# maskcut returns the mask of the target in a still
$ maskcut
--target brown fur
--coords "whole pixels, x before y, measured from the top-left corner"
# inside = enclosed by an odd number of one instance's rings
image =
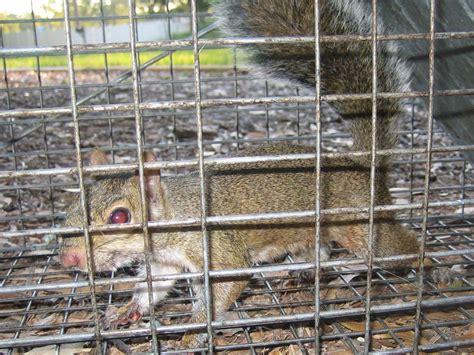
[[[206,197],[210,216],[313,210],[315,205],[315,178],[313,161],[290,161],[283,162],[249,163],[241,165],[227,165],[206,169]],[[220,227],[214,226],[209,228],[211,270],[246,268],[255,262],[273,262],[288,253],[309,261],[314,261],[314,220],[303,221],[270,222]],[[337,159],[322,159],[321,204],[322,209],[344,207],[369,207],[370,169],[348,158]],[[153,220],[160,220],[196,218],[200,217],[199,186],[199,177],[196,172],[183,175],[169,177],[147,174],[147,185],[161,191],[147,191],[148,196],[160,196],[150,204],[150,215]],[[153,274],[180,272],[184,269],[199,271],[203,270],[202,247],[202,234],[198,229],[152,233],[153,256],[152,269]],[[141,216],[138,178],[133,175],[102,176],[87,189],[91,225],[107,224],[109,214],[115,207],[125,207],[131,211],[131,223],[139,223]],[[115,270],[137,261],[143,262],[144,245],[142,233],[101,233],[92,235],[94,264],[97,271]],[[361,256],[366,256],[368,235],[368,218],[359,214],[329,215],[322,218],[322,245],[336,241],[351,252]],[[384,212],[376,215],[375,256],[384,256],[418,252],[415,234],[395,221],[393,213]],[[219,317],[232,303],[246,286],[246,279],[213,281],[214,316]],[[282,144],[264,146],[247,150],[241,153],[245,156],[314,153],[314,148]],[[391,204],[384,170],[380,169],[376,175],[376,205]],[[132,302],[123,311],[126,318],[131,311],[148,312],[148,305],[144,285],[140,284]],[[76,237],[64,239],[60,253],[65,256],[72,252],[85,254],[84,239]],[[199,282],[196,286],[199,300],[192,317],[192,322],[201,322],[206,318],[201,287]],[[80,225],[80,203],[72,203],[65,225]],[[158,290],[155,303],[164,298],[172,283],[155,283]],[[202,339],[194,334],[188,334],[184,342],[189,345],[198,345]],[[150,179],[158,179],[159,184],[150,184]]]
[[[205,193],[209,215],[224,215],[315,210],[315,184],[314,161],[281,162],[249,163],[242,165],[228,165],[206,169]],[[229,269],[246,267],[255,262],[273,262],[288,253],[303,260],[314,261],[314,220],[302,221],[272,222],[209,228],[210,257],[211,269]],[[225,20],[225,25],[232,35],[271,36],[314,35],[313,0],[244,0],[219,2],[217,11]],[[321,44],[321,86],[325,92],[334,94],[371,93],[372,59],[370,42]],[[322,209],[345,207],[369,207],[370,171],[367,158],[360,159],[342,158],[338,159],[322,159],[321,204]],[[161,178],[158,172],[148,172],[146,176],[151,219],[157,221],[200,217],[200,181],[197,173]],[[152,275],[179,273],[184,269],[199,271],[203,270],[202,251],[202,233],[194,228],[169,231],[152,231]],[[100,176],[87,190],[90,225],[106,224],[112,210],[118,206],[131,210],[131,222],[139,223],[141,218],[138,178],[133,175]],[[313,44],[249,45],[253,61],[260,64],[271,75],[297,81],[310,87],[315,85],[314,48]],[[144,244],[141,232],[96,233],[91,236],[95,271],[115,270],[137,261],[144,263]],[[360,214],[324,215],[322,219],[322,247],[334,240],[358,256],[366,256],[368,236],[368,217]],[[321,0],[321,30],[323,34],[367,34],[370,30],[367,12],[360,8],[359,1]],[[415,234],[396,222],[392,212],[375,214],[375,239],[374,250],[376,257],[418,252]],[[333,103],[343,117],[350,120],[356,150],[370,150],[372,104],[370,100],[344,101]],[[379,92],[401,91],[405,84],[400,71],[401,64],[385,43],[379,43]],[[392,148],[396,139],[395,134],[396,117],[400,112],[400,101],[391,99],[378,101],[377,148]],[[219,280],[212,280],[214,317],[220,317],[246,286],[246,279]],[[64,239],[61,250],[63,263],[85,269],[85,250],[83,237]],[[391,204],[386,173],[387,159],[378,159],[375,181],[375,205]],[[245,156],[303,153],[314,153],[314,148],[291,145],[270,145],[243,151]],[[139,284],[131,302],[119,312],[118,319],[126,318],[133,312],[146,313],[149,307],[145,284]],[[206,319],[201,282],[196,282],[197,299],[191,322],[202,322]],[[161,301],[173,285],[173,281],[160,281],[153,284],[153,302]],[[66,225],[81,225],[79,203],[74,203],[69,210]],[[189,346],[199,345],[203,339],[198,334],[186,333],[184,343]],[[91,161],[102,164],[107,161],[99,150]]]

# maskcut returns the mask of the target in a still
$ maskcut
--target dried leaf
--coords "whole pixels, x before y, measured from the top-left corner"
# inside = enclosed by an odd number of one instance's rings
[[[474,324],[471,324],[468,329],[466,333],[465,333],[457,339],[460,340],[470,340],[474,339]]]

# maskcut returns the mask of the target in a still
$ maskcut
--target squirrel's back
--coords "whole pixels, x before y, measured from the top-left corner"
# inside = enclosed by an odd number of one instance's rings
[[[234,164],[223,164],[209,167],[205,169],[206,193],[210,215],[226,215],[271,212],[306,211],[315,209],[315,158],[300,160],[290,159],[293,155],[310,156],[315,154],[315,147],[290,144],[268,144],[244,149],[233,157],[274,156],[288,157],[289,159],[277,161],[272,160]],[[370,168],[350,158],[323,158],[321,162],[322,180],[322,208],[349,207],[368,207],[370,190]],[[196,172],[176,177],[163,178],[164,183],[169,194],[174,196],[181,195],[189,201],[189,209],[187,214],[179,217],[197,217],[199,209],[199,176]],[[379,168],[376,175],[376,185],[385,190],[375,202],[379,204],[391,203],[386,184],[386,169]]]

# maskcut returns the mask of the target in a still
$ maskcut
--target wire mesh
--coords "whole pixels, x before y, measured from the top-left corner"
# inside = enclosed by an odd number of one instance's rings
[[[431,33],[330,36],[317,34],[313,37],[246,38],[221,38],[209,13],[200,13],[194,0],[188,13],[171,13],[167,1],[165,12],[152,15],[136,15],[134,1],[128,1],[128,15],[109,14],[103,0],[96,16],[71,16],[68,10],[74,3],[65,0],[63,14],[51,19],[37,18],[32,4],[31,19],[0,20],[1,25],[28,24],[35,43],[27,48],[0,48],[3,81],[0,87],[0,159],[1,255],[0,264],[0,349],[9,353],[39,349],[43,352],[99,351],[176,353],[185,330],[198,329],[208,333],[209,344],[199,350],[211,352],[273,353],[354,352],[382,351],[390,353],[473,349],[473,228],[474,182],[471,165],[461,155],[474,147],[454,145],[449,136],[434,122],[430,108],[437,95],[473,95],[473,88],[436,91],[431,84],[428,91],[418,92],[330,95],[272,80],[249,71],[233,47],[253,43],[276,43],[348,41],[370,41],[376,50],[378,41],[427,40],[431,43],[431,77],[435,60],[435,41],[474,38],[474,32],[434,32],[435,1],[431,1]],[[57,234],[82,232],[89,247],[88,234],[113,230],[128,231],[142,229],[146,242],[149,228],[157,232],[194,227],[203,231],[204,265],[210,266],[206,228],[249,221],[290,220],[314,220],[328,214],[360,212],[369,216],[384,210],[398,211],[400,219],[424,238],[424,253],[437,268],[450,268],[460,275],[450,284],[432,282],[414,269],[402,275],[362,262],[336,245],[329,261],[296,263],[289,255],[279,263],[232,270],[214,270],[206,266],[202,272],[153,276],[149,265],[152,255],[147,254],[147,277],[135,275],[133,268],[96,274],[64,269],[59,263]],[[321,156],[312,154],[246,157],[226,157],[241,148],[269,142],[292,142],[316,144],[326,156],[394,155],[391,190],[394,205],[353,208],[337,208],[300,212],[263,213],[231,216],[209,216],[206,209],[204,166],[257,161],[306,159],[318,162]],[[84,215],[86,209],[84,187],[91,173],[127,172],[139,170],[144,224],[93,226],[85,219],[80,227],[60,227],[72,195],[81,193]],[[377,98],[409,98],[398,147],[384,151],[350,152],[350,134],[329,104],[337,100],[356,100]],[[157,169],[168,175],[200,170],[202,214],[194,219],[148,222],[144,180],[145,171]],[[133,326],[106,330],[99,321],[108,306],[124,306],[131,299],[134,283],[146,281],[151,302],[151,282],[177,279],[171,295]],[[223,319],[211,319],[212,295],[208,280],[219,277],[239,277],[251,274],[251,282]],[[140,20],[165,19],[168,32],[166,40],[140,41]],[[204,278],[208,319],[199,325],[188,323],[198,298],[190,283]],[[39,46],[37,26],[62,24],[66,34],[64,45]],[[87,20],[100,25],[101,43],[80,43],[71,35]],[[116,21],[126,21],[130,41],[108,42],[107,25]],[[112,156],[113,165],[90,167],[85,157],[97,146]],[[221,67],[203,65],[205,53],[222,55],[221,50],[227,50],[233,64]],[[171,19],[188,18],[193,28],[184,40],[172,34]],[[130,66],[122,69],[111,64],[118,52],[131,54]],[[193,56],[192,67],[177,65],[175,55],[186,50]],[[51,68],[43,65],[51,55],[64,59],[68,68]],[[81,67],[81,60],[98,52],[102,62]],[[152,149],[159,157],[157,162],[144,162],[141,152]],[[20,69],[16,61],[33,58],[31,69]],[[306,280],[302,273],[316,269],[316,283]],[[423,97],[429,98],[428,112],[420,102]],[[397,260],[418,257],[411,255],[392,257]]]

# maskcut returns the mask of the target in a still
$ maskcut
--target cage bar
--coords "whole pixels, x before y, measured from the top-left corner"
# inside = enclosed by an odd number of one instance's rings
[[[323,353],[332,351],[402,353],[473,349],[474,181],[471,164],[463,154],[474,151],[474,145],[458,145],[436,121],[432,102],[443,97],[472,97],[474,88],[460,86],[438,91],[435,80],[439,41],[473,41],[474,31],[435,32],[436,2],[431,0],[430,28],[416,33],[391,33],[376,26],[386,16],[376,0],[372,0],[372,31],[367,34],[337,36],[319,32],[320,1],[315,0],[315,36],[228,38],[218,31],[219,25],[203,0],[191,1],[191,6],[177,11],[173,1],[167,0],[158,13],[137,13],[143,2],[128,0],[125,13],[111,13],[107,3],[101,0],[95,12],[70,14],[71,1],[63,0],[64,12],[45,19],[32,9],[27,18],[0,18],[1,59],[0,106],[0,352],[30,351],[51,352],[110,351],[179,354],[182,334],[191,330],[206,334],[208,342],[196,350],[209,353]],[[314,209],[299,212],[257,213],[216,216],[209,213],[206,198],[206,169],[232,164],[313,161],[316,169]],[[260,223],[293,221],[315,224],[315,259],[299,263],[290,255],[279,262],[234,269],[214,270],[211,265],[209,229],[234,228]],[[398,219],[422,237],[422,250],[419,254],[384,257],[371,256],[368,261],[334,244],[330,260],[320,260],[321,217],[354,212],[369,220],[369,240],[374,241],[374,214],[396,210]],[[90,225],[86,191],[91,175],[134,173],[139,172],[142,222],[125,225]],[[361,41],[372,47],[372,93],[330,95],[321,90],[320,53],[322,44]],[[257,74],[240,54],[249,44],[272,44],[315,43],[316,85],[312,90]],[[201,215],[194,218],[149,222],[144,175],[159,168],[165,175],[177,175],[193,171],[199,175]],[[380,92],[377,88],[377,47],[384,42],[429,43],[429,87],[407,92]],[[355,208],[324,208],[321,204],[321,161],[325,158],[371,158],[371,204]],[[178,230],[202,231],[204,271],[165,275],[152,273],[151,235]],[[139,233],[144,235],[146,275],[135,275],[133,268],[94,274],[93,234],[114,232]],[[122,307],[130,300],[136,283],[146,283],[149,303],[153,306],[152,282],[176,280],[172,293],[135,324],[107,330],[100,321],[108,307]],[[330,106],[338,100],[372,100],[372,150],[351,151],[350,134]],[[391,149],[377,149],[377,100],[406,99],[399,144]],[[249,284],[223,319],[212,318],[212,281],[251,277]],[[60,267],[58,235],[84,235],[89,274]],[[317,154],[239,157],[231,155],[250,146],[281,142],[315,145]],[[374,204],[375,160],[388,154],[394,158],[390,169],[393,204]],[[82,221],[80,226],[66,227],[61,225],[72,196],[81,194]],[[141,21],[163,21],[167,34],[159,40],[142,40]],[[449,283],[437,283],[427,278],[422,261],[429,260],[435,270],[452,269],[457,277]],[[188,323],[199,296],[191,285],[203,284],[207,314],[205,322]],[[420,268],[401,273],[376,267],[380,261],[420,260]],[[41,31],[50,25],[64,31],[64,44],[40,46]],[[76,23],[97,28],[98,42],[75,41]],[[110,165],[88,166],[87,157],[97,146],[112,157]],[[32,38],[21,47],[9,46],[8,37],[15,25]],[[205,56],[215,50],[227,51],[230,60],[224,65],[207,65]],[[127,37],[112,42],[107,29],[113,23],[126,23]],[[77,64],[81,57],[94,54],[102,62],[86,67]],[[66,67],[49,68],[45,58],[65,59]],[[114,65],[114,55],[130,55],[131,61],[125,66]],[[172,31],[176,21],[183,21],[189,30],[178,35]],[[159,157],[157,162],[144,162],[143,152],[152,151]],[[188,65],[180,65],[178,56],[185,51],[193,57]],[[303,279],[302,273],[315,272],[314,282]],[[17,66],[31,59],[25,70]]]

